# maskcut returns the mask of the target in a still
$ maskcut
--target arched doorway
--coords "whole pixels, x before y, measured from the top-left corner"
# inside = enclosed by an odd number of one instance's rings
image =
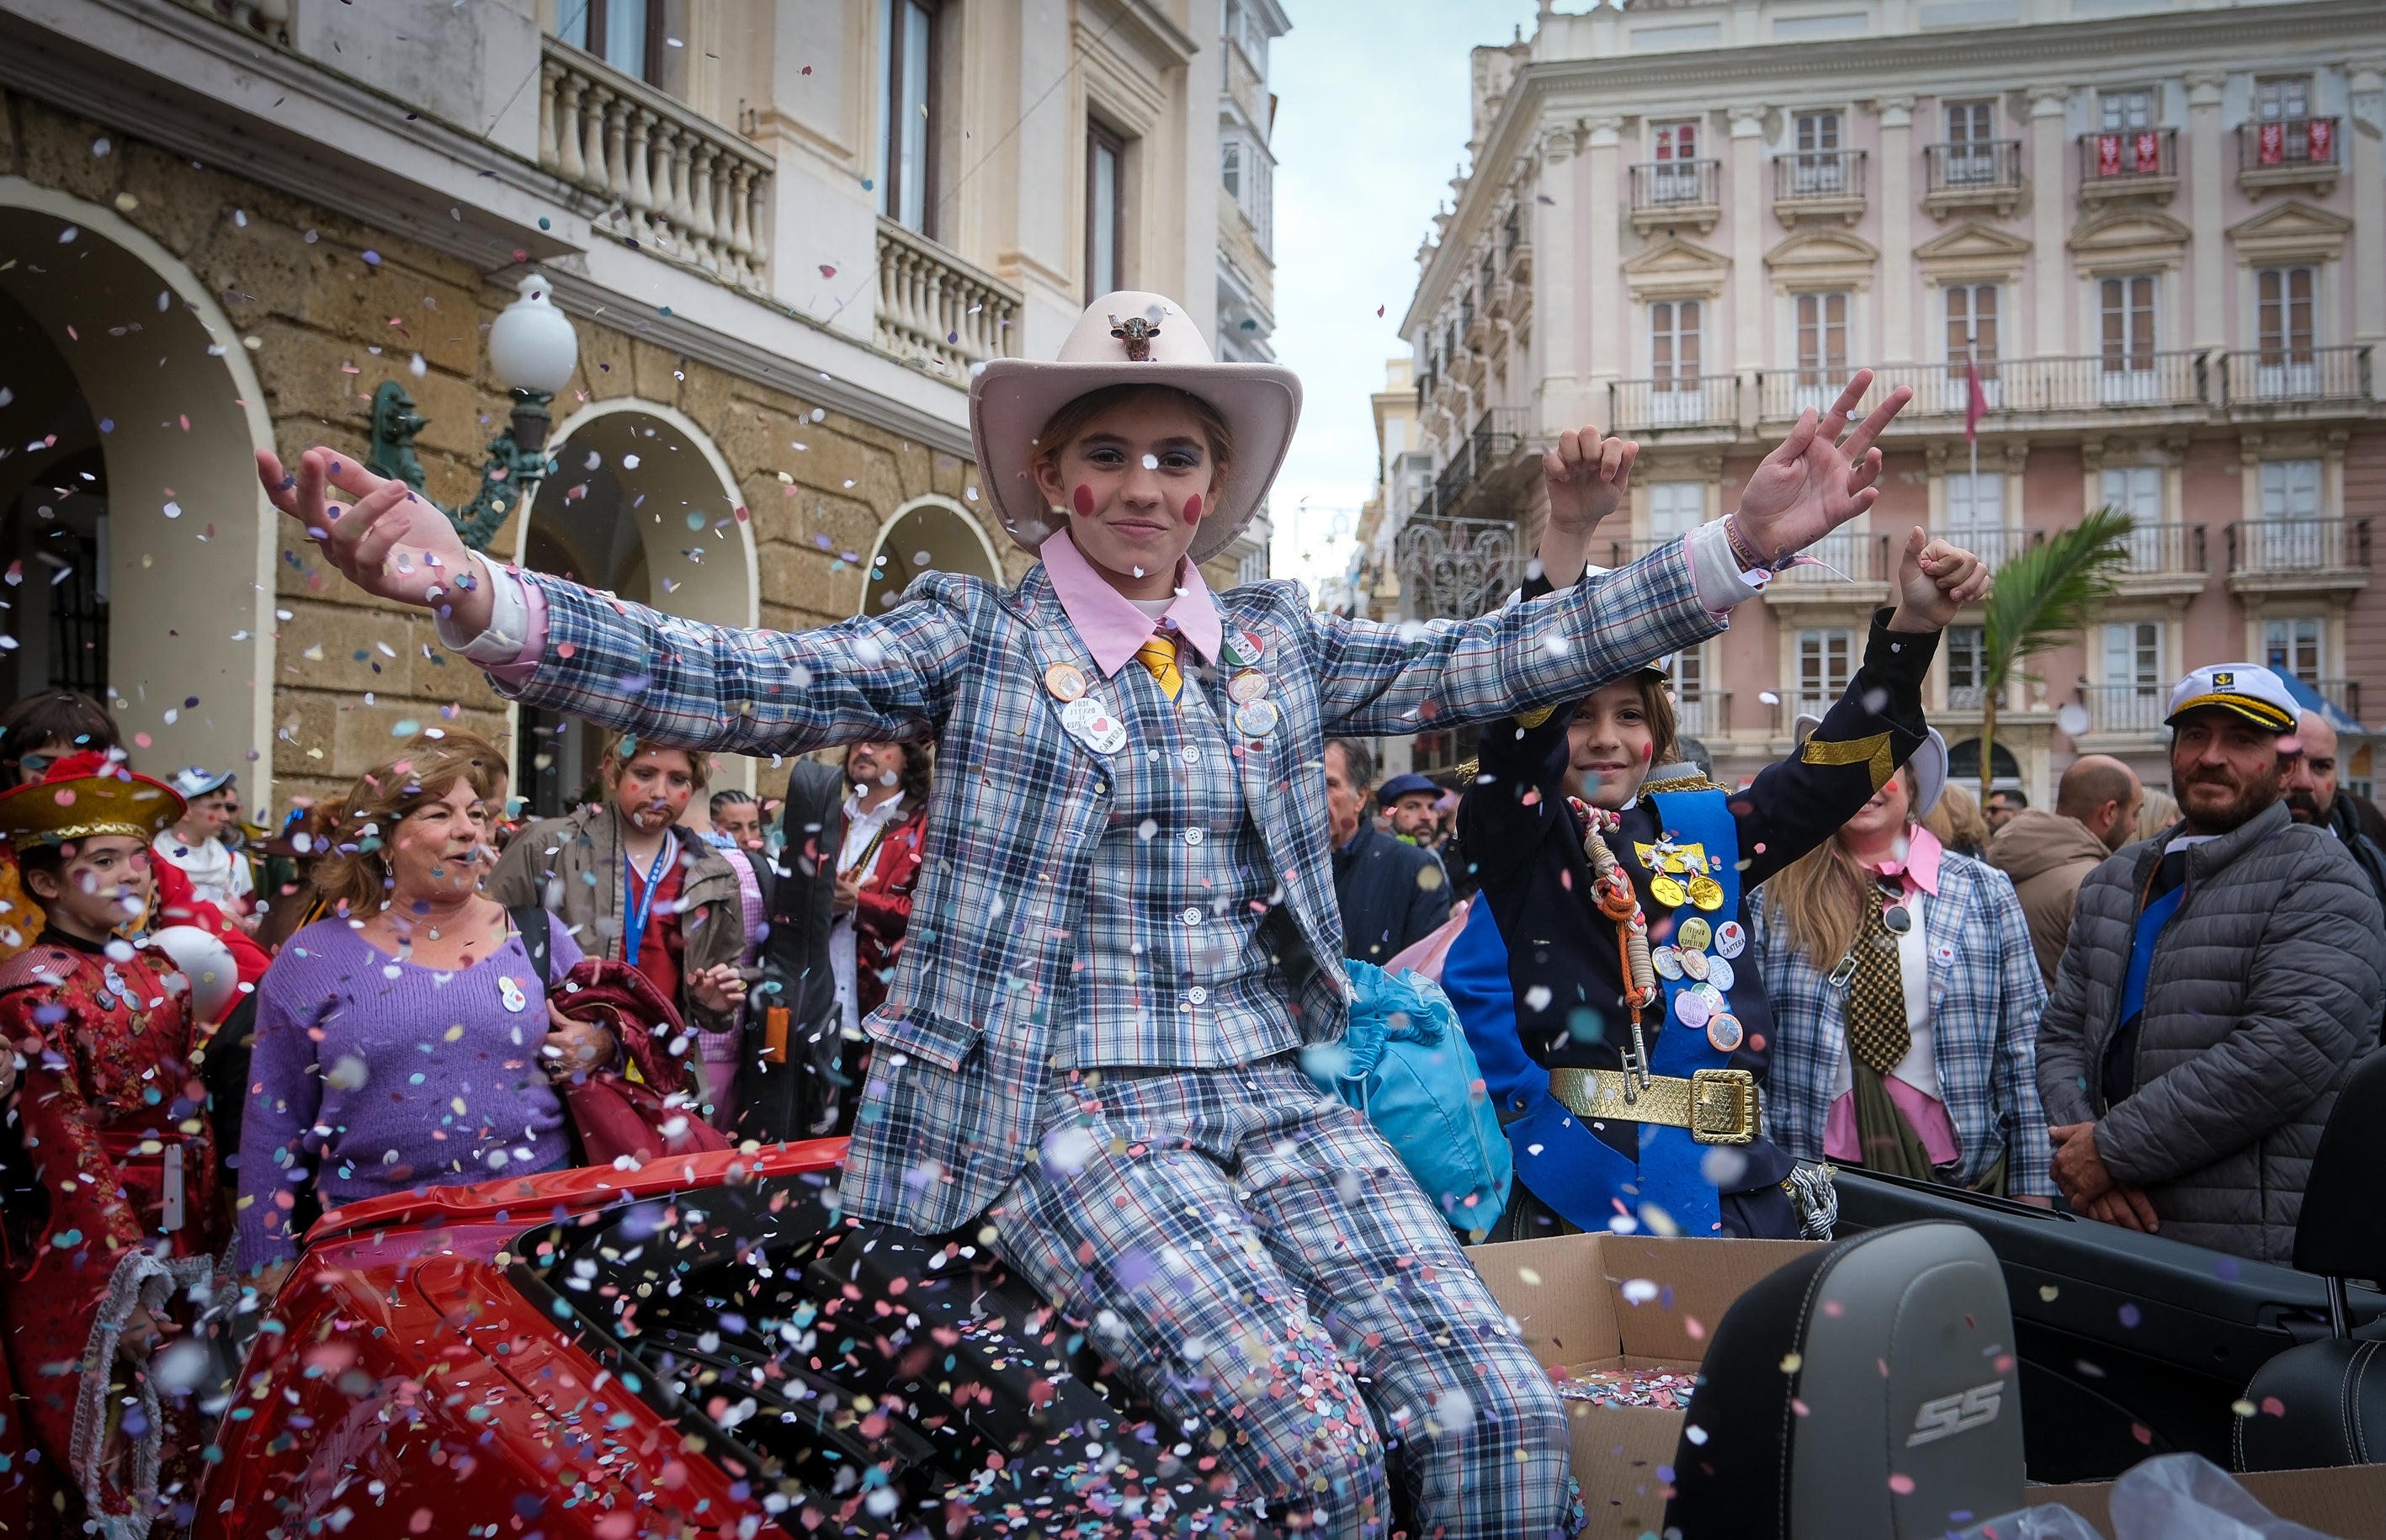
[[[106,699],[139,767],[164,773],[189,763],[238,770],[249,808],[270,806],[276,516],[257,483],[252,454],[273,442],[262,391],[238,333],[195,275],[155,241],[112,211],[16,178],[0,178],[0,249],[17,257],[0,274],[0,561],[9,609],[0,612],[0,704],[43,687],[76,688]]]
[[[982,525],[959,504],[940,495],[918,497],[899,507],[880,529],[866,572],[861,615],[877,615],[894,607],[916,576],[932,570],[978,576],[999,584],[1002,581],[1000,562]]]
[[[759,619],[759,579],[752,533],[733,473],[709,436],[683,413],[660,404],[627,398],[591,405],[565,419],[553,435],[556,472],[541,485],[528,520],[517,524],[514,559],[526,568],[552,572],[674,615],[725,625],[753,625]],[[533,816],[548,817],[569,810],[595,774],[605,739],[599,729],[532,707],[522,707],[517,718],[517,783]],[[727,783],[753,788],[751,761],[732,760]]]
[[[1951,782],[1969,786],[1978,784],[1980,767],[1980,739],[1974,737],[1953,744],[1949,750],[1949,777]],[[1992,746],[1991,760],[1993,773],[1991,783],[1993,788],[2021,789],[2021,774],[2016,758],[2002,742]]]

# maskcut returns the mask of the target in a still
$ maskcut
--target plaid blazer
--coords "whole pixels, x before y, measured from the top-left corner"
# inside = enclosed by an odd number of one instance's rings
[[[543,656],[528,682],[504,691],[526,702],[693,749],[788,755],[863,740],[935,737],[940,760],[909,940],[885,1002],[866,1024],[877,1048],[842,1188],[847,1212],[935,1233],[982,1213],[1035,1153],[1056,1023],[1085,926],[1090,860],[1108,820],[1109,761],[1065,732],[1042,680],[1049,663],[1088,657],[1039,562],[1011,591],[957,574],[924,574],[893,610],[795,634],[685,620],[534,572],[548,608]],[[1260,582],[1215,596],[1228,632],[1258,636],[1280,724],[1237,747],[1244,798],[1282,891],[1270,918],[1303,1041],[1338,1038],[1348,1008],[1322,756],[1326,735],[1410,734],[1430,725],[1491,720],[1577,697],[1651,657],[1718,632],[1725,621],[1700,603],[1681,543],[1671,543],[1629,567],[1545,598],[1468,621],[1389,625],[1316,613],[1297,583]]]
[[[2004,872],[1949,850],[1941,855],[1938,892],[1921,904],[1929,959],[1930,1027],[1940,1088],[1961,1147],[1960,1181],[1968,1185],[1982,1179],[2001,1154],[2008,1157],[2006,1191],[2014,1195],[2052,1196],[2052,1150],[2036,1080],[2037,1033],[2048,1000],[2018,898]],[[1795,1157],[1821,1161],[1832,1087],[1846,1049],[1845,991],[1826,982],[1836,957],[1818,966],[1802,949],[1791,949],[1764,891],[1750,908],[1754,956],[1759,957],[1776,1022],[1772,1071],[1764,1111],[1767,1135]]]

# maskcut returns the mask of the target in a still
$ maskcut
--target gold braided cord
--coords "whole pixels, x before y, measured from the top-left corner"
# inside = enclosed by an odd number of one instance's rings
[[[1646,795],[1663,793],[1713,791],[1722,791],[1727,789],[1702,775],[1693,775],[1647,782],[1639,788],[1639,795]]]
[[[159,831],[145,823],[101,820],[94,822],[42,831],[32,837],[44,843],[56,844],[88,838],[111,835],[136,838],[147,842]]]

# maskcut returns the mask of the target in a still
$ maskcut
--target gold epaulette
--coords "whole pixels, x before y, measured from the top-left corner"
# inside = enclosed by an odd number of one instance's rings
[[[1708,791],[1722,791],[1727,789],[1700,774],[1664,780],[1645,782],[1639,789],[1639,795],[1643,795],[1664,793]]]

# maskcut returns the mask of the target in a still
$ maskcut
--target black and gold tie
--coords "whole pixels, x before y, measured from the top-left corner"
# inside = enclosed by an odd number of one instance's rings
[[[1877,886],[1870,893],[1852,955],[1855,965],[1850,980],[1846,1019],[1850,1046],[1856,1058],[1885,1077],[1911,1052],[1912,1042],[1897,935],[1891,933],[1883,919],[1884,896]]]

